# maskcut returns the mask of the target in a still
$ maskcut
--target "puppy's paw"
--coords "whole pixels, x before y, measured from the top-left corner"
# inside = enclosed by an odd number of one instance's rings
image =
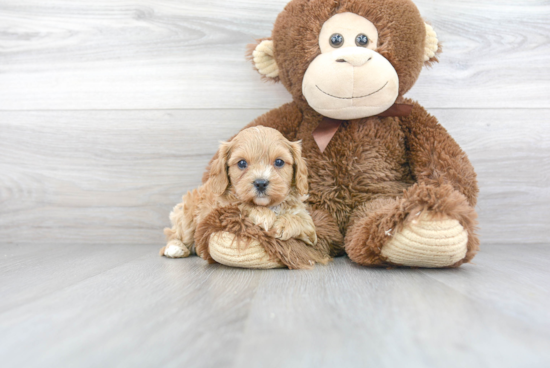
[[[278,239],[285,240],[298,236],[300,232],[296,232],[295,226],[288,221],[287,219],[281,218],[276,221],[273,225],[270,232],[273,237]]]
[[[163,255],[169,258],[182,258],[187,257],[190,255],[190,251],[183,244],[183,243],[177,240],[171,240],[166,246],[161,249],[160,255]]]
[[[269,231],[273,226],[276,219],[275,213],[267,208],[261,207],[254,207],[248,215],[249,219],[256,225],[264,229],[265,231]]]
[[[310,246],[313,246],[317,244],[317,237],[315,227],[313,223],[309,224],[304,222],[299,219],[296,219],[284,217],[277,220],[274,224],[270,232],[272,236],[278,239],[285,240],[292,238],[300,239]]]

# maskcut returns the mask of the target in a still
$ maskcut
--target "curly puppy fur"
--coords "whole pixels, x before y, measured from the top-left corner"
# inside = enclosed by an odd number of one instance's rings
[[[269,244],[274,244],[269,255],[279,258],[291,268],[311,267],[311,262],[327,263],[331,247],[324,241],[318,243],[314,221],[308,212],[304,202],[307,197],[307,169],[304,160],[301,156],[301,143],[288,141],[275,129],[263,127],[254,127],[244,130],[230,141],[221,144],[216,160],[212,162],[209,179],[202,186],[186,194],[170,215],[172,227],[165,230],[168,245],[179,246],[183,251],[175,253],[176,257],[185,257],[191,253],[196,244],[199,256],[212,261],[208,251],[208,239],[213,232],[209,231],[207,236],[204,228],[221,229],[217,224],[223,224],[235,230],[243,223],[250,226],[249,232],[243,235],[244,239],[252,239],[252,235],[259,239],[269,239]],[[260,190],[256,184],[259,179],[267,183],[265,190]],[[161,250],[161,255],[174,256],[165,252],[166,247]],[[328,219],[318,219],[325,227]],[[278,160],[284,161],[282,166],[274,164]],[[296,249],[295,253],[288,252],[290,248]],[[219,214],[225,211],[229,214],[224,216]],[[197,227],[202,230],[196,235]],[[291,261],[289,254],[294,254]]]
[[[423,56],[425,33],[424,20],[411,0],[292,0],[278,16],[270,39],[274,42],[274,56],[279,69],[279,76],[274,81],[280,81],[292,95],[293,101],[259,117],[248,126],[265,126],[277,129],[289,140],[302,140],[302,152],[308,163],[309,205],[325,217],[332,217],[339,229],[317,227],[318,234],[331,232],[329,238],[335,239],[345,235],[345,249],[352,260],[362,265],[395,266],[380,255],[380,249],[390,240],[385,231],[397,231],[421,212],[431,218],[456,218],[468,233],[467,253],[463,260],[448,267],[455,267],[472,259],[478,248],[475,207],[478,191],[476,175],[466,155],[443,127],[416,102],[406,99],[402,96],[414,85],[423,67],[437,62],[437,56],[425,62]],[[320,52],[318,37],[323,25],[332,15],[349,11],[372,21],[379,33],[378,52],[392,64],[399,76],[399,94],[396,103],[413,104],[413,113],[406,117],[371,117],[344,121],[322,154],[311,134],[324,118],[309,106],[302,93],[302,83],[305,72],[312,61]],[[330,253],[337,254],[341,249],[336,241]],[[204,181],[211,175],[207,171]]]

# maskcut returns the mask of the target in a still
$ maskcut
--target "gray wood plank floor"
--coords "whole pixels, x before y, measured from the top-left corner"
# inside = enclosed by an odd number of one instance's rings
[[[485,246],[474,263],[455,270],[370,269],[354,265],[346,258],[339,258],[327,266],[319,266],[312,271],[244,270],[208,264],[197,256],[177,261],[156,256],[157,246],[112,246],[99,244],[66,248],[45,246],[3,246],[0,256],[0,353],[3,367],[229,367],[485,367],[548,367],[550,363],[550,248],[548,244],[523,246],[505,245]]]

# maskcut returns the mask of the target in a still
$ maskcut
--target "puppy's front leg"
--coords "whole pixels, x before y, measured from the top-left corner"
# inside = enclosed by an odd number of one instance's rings
[[[172,258],[179,258],[188,257],[191,253],[194,243],[194,237],[196,226],[194,218],[198,197],[198,192],[196,189],[183,196],[182,202],[175,206],[173,210],[170,214],[170,218],[172,227],[164,230],[167,240],[167,245],[160,250],[160,255]]]
[[[259,226],[265,230],[265,231],[269,231],[273,226],[276,220],[276,216],[273,211],[268,208],[264,207],[253,207],[249,208],[242,209],[248,217],[255,225]]]
[[[309,245],[314,246],[317,242],[317,237],[314,223],[310,215],[305,210],[299,212],[296,214],[283,214],[277,218],[273,226],[272,232],[274,237],[283,240],[287,240],[291,238],[294,238],[302,240]]]

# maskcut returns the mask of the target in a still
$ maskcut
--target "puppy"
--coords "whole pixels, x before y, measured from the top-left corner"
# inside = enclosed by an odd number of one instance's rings
[[[307,210],[304,202],[307,197],[308,188],[307,179],[307,168],[304,160],[301,156],[301,142],[289,142],[278,130],[261,126],[244,129],[230,141],[222,143],[211,165],[209,178],[203,185],[183,196],[182,202],[175,206],[170,215],[172,227],[165,229],[167,244],[159,254],[173,258],[187,257],[194,252],[194,236],[197,225],[214,209],[230,205],[237,205],[244,215],[275,238],[286,240],[293,238],[299,239],[310,245],[315,245],[317,241],[314,223]]]

